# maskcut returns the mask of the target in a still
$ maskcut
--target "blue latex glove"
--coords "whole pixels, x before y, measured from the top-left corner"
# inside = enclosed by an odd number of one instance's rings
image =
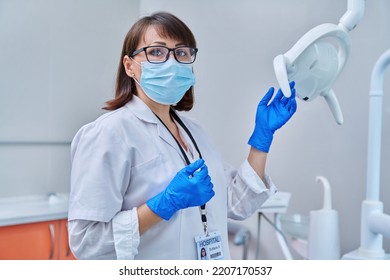
[[[187,166],[178,172],[164,191],[147,201],[146,204],[152,211],[165,220],[169,220],[173,215],[177,211],[185,208],[204,205],[207,202],[214,196],[213,185],[206,166],[203,159],[200,159]]]
[[[283,92],[279,89],[275,97],[270,104],[269,103],[274,93],[274,89],[272,86],[259,103],[257,108],[255,124],[255,128],[248,142],[249,145],[261,151],[268,153],[273,139],[274,132],[285,124],[292,116],[296,111],[297,107],[295,89],[295,83],[290,81],[291,95],[289,98],[284,97]]]

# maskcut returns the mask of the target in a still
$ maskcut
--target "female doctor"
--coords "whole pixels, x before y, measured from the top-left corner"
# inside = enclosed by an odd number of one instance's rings
[[[192,67],[198,51],[193,34],[183,22],[172,14],[161,12],[139,19],[129,31],[124,41],[117,77],[115,98],[107,102],[106,109],[110,111],[80,129],[74,137],[71,148],[72,167],[69,212],[69,241],[73,254],[80,259],[201,259],[201,248],[205,248],[209,259],[230,259],[226,218],[242,220],[253,214],[277,189],[265,171],[266,159],[275,131],[285,124],[296,111],[296,106],[294,83],[290,83],[293,93],[290,98],[284,98],[280,89],[271,103],[274,89],[270,88],[258,105],[253,133],[248,142],[251,147],[247,158],[237,170],[224,165],[212,142],[200,126],[190,119],[180,115],[177,111],[188,111],[193,107],[195,78]]]

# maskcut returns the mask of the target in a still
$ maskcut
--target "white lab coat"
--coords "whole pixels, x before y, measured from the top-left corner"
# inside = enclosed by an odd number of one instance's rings
[[[192,207],[178,211],[169,221],[163,220],[140,236],[138,229],[137,207],[143,204],[150,198],[164,190],[179,170],[186,166],[185,161],[176,143],[171,135],[142,100],[135,96],[130,102],[120,109],[107,113],[81,128],[74,138],[71,148],[72,170],[69,209],[69,237],[71,249],[77,258],[84,259],[196,259],[196,254],[194,237],[203,233],[199,207]],[[192,134],[206,163],[214,187],[215,195],[206,205],[209,232],[218,230],[222,236],[224,259],[230,259],[227,228],[227,218],[244,219],[253,214],[276,189],[268,175],[265,185],[246,160],[237,171],[226,166],[207,135],[198,125],[188,118],[180,116]],[[192,161],[199,157],[189,138],[182,128],[177,126],[189,149],[194,155]]]

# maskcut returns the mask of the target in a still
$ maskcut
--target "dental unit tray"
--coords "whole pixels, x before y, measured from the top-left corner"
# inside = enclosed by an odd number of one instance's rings
[[[336,96],[332,89],[334,83],[344,67],[350,52],[351,41],[348,32],[354,28],[363,15],[365,0],[348,0],[348,9],[341,19],[338,25],[329,23],[322,24],[312,29],[308,32],[288,51],[275,57],[273,62],[275,75],[283,94],[287,97],[291,97],[291,90],[289,86],[289,81],[295,81],[297,97],[304,101],[311,101],[318,96],[324,97],[337,123],[342,125],[343,121],[342,111]]]

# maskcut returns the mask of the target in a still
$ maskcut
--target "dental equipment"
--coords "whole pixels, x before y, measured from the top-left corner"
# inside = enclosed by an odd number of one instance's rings
[[[339,221],[338,212],[332,208],[331,187],[328,180],[322,176],[317,176],[315,180],[319,183],[322,183],[324,192],[323,197],[323,208],[316,210],[311,210],[309,215],[294,214],[292,215],[282,215],[280,219],[282,231],[289,236],[288,243],[293,250],[305,259],[316,260],[333,260],[340,259],[340,244]]]
[[[239,246],[243,246],[243,253],[242,257],[243,261],[248,259],[248,254],[251,237],[251,233],[249,229],[243,225],[231,222],[228,222],[228,233],[234,235],[233,244]]]
[[[348,32],[354,29],[363,16],[365,5],[365,0],[348,0],[348,7],[347,11],[340,20],[338,25],[328,23],[322,24],[312,29],[308,32],[288,51],[275,57],[273,62],[275,74],[280,87],[286,97],[290,97],[291,93],[289,85],[289,81],[296,81],[296,93],[298,97],[304,101],[311,101],[320,95],[324,97],[337,123],[342,125],[343,121],[343,115],[337,98],[332,89],[333,84],[341,72],[349,56],[351,42]]]
[[[285,237],[281,231],[280,216],[281,214],[286,212],[289,205],[289,202],[291,197],[291,193],[285,192],[278,192],[269,198],[258,210],[257,232],[256,245],[256,250],[255,259],[259,259],[260,255],[260,235],[261,229],[260,229],[262,217],[274,228],[276,237],[285,259],[289,260],[293,259],[289,246]],[[273,221],[267,218],[266,214],[272,214],[273,218]]]
[[[310,222],[308,238],[308,259],[327,260],[333,260],[340,259],[340,247],[339,224],[338,212],[332,208],[331,188],[327,178],[318,175],[315,180],[322,183],[324,188],[323,207],[322,209],[310,211]]]
[[[380,56],[373,69],[371,76],[369,98],[370,98],[369,113],[368,142],[367,179],[366,200],[362,201],[361,218],[361,228],[360,247],[356,250],[344,255],[342,259],[390,259],[390,255],[385,253],[383,246],[383,236],[390,238],[390,215],[383,213],[383,203],[379,200],[380,188],[381,133],[382,123],[382,113],[383,83],[385,70],[390,64],[390,48]]]

